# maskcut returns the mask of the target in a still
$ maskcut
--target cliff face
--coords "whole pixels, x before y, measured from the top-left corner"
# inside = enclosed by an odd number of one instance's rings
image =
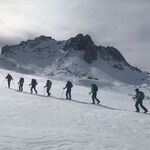
[[[98,53],[100,58],[106,61],[111,61],[109,60],[115,61],[126,64],[126,65],[128,64],[127,62],[120,52],[116,49],[112,47],[107,47],[99,46],[95,45],[90,36],[89,35],[85,35],[79,34],[75,37],[73,37],[66,41],[64,46],[63,48],[65,51],[73,49],[79,51],[84,51],[84,55],[83,57],[86,62],[91,63],[95,60],[97,60],[98,55]]]
[[[71,38],[66,41],[58,41],[50,37],[42,36],[36,38],[32,40],[23,41],[18,45],[9,46],[5,46],[2,48],[0,62],[1,60],[1,66],[5,68],[10,69],[9,68],[14,70],[28,72],[35,72],[39,74],[44,74],[52,76],[72,76],[80,78],[89,79],[93,79],[98,80],[103,78],[106,82],[105,77],[108,76],[111,78],[116,79],[123,82],[130,83],[140,83],[146,80],[147,76],[142,71],[135,67],[130,65],[123,56],[117,49],[113,47],[109,47],[99,46],[95,45],[92,39],[89,35],[78,34],[77,36]]]
[[[42,51],[44,54],[44,49],[46,49],[50,52],[52,50],[57,50],[62,48],[65,51],[69,51],[73,50],[78,51],[82,51],[84,52],[83,59],[89,64],[96,60],[99,57],[105,61],[114,61],[128,65],[127,61],[125,59],[120,52],[116,49],[112,47],[107,47],[99,46],[95,45],[90,36],[88,35],[78,34],[77,36],[73,37],[66,41],[64,41],[64,45],[62,47],[62,42],[58,41],[55,40],[50,37],[42,36],[39,37],[34,39],[35,40],[22,41],[19,45],[9,46],[4,46],[2,49],[1,55],[8,57],[12,57],[21,51],[24,52],[29,51],[27,50],[33,51],[36,53],[40,53],[40,51],[42,56]]]

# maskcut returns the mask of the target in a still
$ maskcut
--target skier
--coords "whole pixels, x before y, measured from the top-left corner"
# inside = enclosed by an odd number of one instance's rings
[[[139,104],[144,111],[144,113],[147,113],[148,112],[147,108],[144,107],[143,102],[144,96],[144,92],[140,91],[137,87],[137,89],[135,89],[136,93],[135,97],[132,98],[135,99],[136,99],[135,108],[136,106],[136,112],[138,112],[139,114],[140,111],[138,106]]]
[[[66,89],[67,87],[66,94],[66,99],[72,100],[71,99],[71,89],[73,86],[72,82],[68,81],[67,82],[67,83],[65,87],[62,89]]]
[[[51,95],[50,91],[52,84],[53,83],[49,80],[47,80],[47,82],[45,86],[44,87],[44,88],[47,87],[47,93],[49,97]]]
[[[21,91],[22,93],[23,90],[24,78],[21,77],[18,83],[19,85],[19,91]]]
[[[9,74],[8,74],[5,79],[7,79],[8,83],[8,88],[10,88],[10,84],[11,80],[13,80],[12,76]]]
[[[97,104],[101,103],[100,102],[98,98],[97,97],[98,88],[96,84],[92,84],[91,87],[91,92],[89,94],[93,93],[92,94],[92,102],[93,100],[92,104],[95,104],[95,98],[97,100]]]
[[[32,83],[28,85],[30,86],[31,84],[31,95],[33,92],[33,88],[36,93],[37,95],[36,85],[39,83],[35,80],[37,79],[32,79],[31,82]]]

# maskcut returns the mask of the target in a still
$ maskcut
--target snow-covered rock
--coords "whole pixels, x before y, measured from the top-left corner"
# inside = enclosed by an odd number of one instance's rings
[[[106,83],[123,82],[129,84],[140,84],[147,83],[148,74],[143,72],[137,68],[130,65],[118,50],[112,47],[96,46],[89,35],[78,34],[77,36],[71,38],[66,41],[58,41],[50,37],[42,36],[35,38],[36,39],[21,42],[19,45],[8,46],[4,46],[1,53],[0,62],[1,62],[0,67],[3,68],[14,70],[25,73],[34,73],[40,75],[46,75],[60,79],[71,78],[81,83],[85,82],[86,80],[90,80],[102,83],[104,82]]]

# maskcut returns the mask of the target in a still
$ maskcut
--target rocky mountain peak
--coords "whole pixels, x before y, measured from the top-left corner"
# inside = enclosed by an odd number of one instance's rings
[[[127,83],[140,83],[144,81],[148,78],[144,73],[137,68],[130,65],[123,56],[117,49],[113,47],[109,47],[99,46],[95,45],[90,35],[79,34],[74,37],[72,37],[66,41],[56,41],[56,40],[46,36],[41,36],[31,40],[23,41],[19,45],[3,46],[1,53],[2,57],[0,57],[0,65],[10,69],[17,70],[25,72],[35,72],[53,76],[62,74],[66,76],[75,76],[80,78],[95,79],[93,80],[101,79],[101,73],[111,76],[111,77]]]
[[[109,64],[110,66],[120,70],[124,70],[124,66],[128,66],[131,69],[139,71],[138,69],[130,65],[123,56],[116,48],[107,46],[107,47],[95,45],[92,39],[89,34],[84,35],[80,33],[74,37],[72,37],[66,41],[61,42],[55,40],[51,38],[53,37],[49,37],[42,35],[32,40],[22,41],[19,45],[5,46],[2,48],[1,55],[11,58],[18,59],[20,60],[21,57],[27,57],[28,59],[28,55],[34,55],[31,57],[37,57],[37,59],[42,58],[50,57],[53,55],[59,55],[63,54],[59,51],[62,49],[65,51],[71,52],[73,56],[76,53],[72,53],[72,50],[77,51],[82,51],[80,57],[89,64],[97,60],[101,62],[101,60],[102,60]],[[26,54],[29,53],[31,54]]]
[[[73,50],[78,51],[82,51],[82,57],[86,62],[90,64],[91,63],[99,58],[111,64],[113,63],[113,66],[120,66],[116,68],[118,68],[123,69],[122,64],[129,65],[126,60],[123,56],[117,49],[113,47],[109,47],[99,46],[95,45],[92,39],[89,34],[84,35],[80,33],[74,37],[72,37],[66,41],[62,44],[62,49],[65,51],[71,51]],[[17,50],[18,48],[20,52],[21,51],[25,51],[30,48],[31,50],[29,51],[33,51],[38,53],[38,55],[45,55],[41,53],[45,50],[49,51],[50,48],[55,49],[57,48],[59,42],[53,39],[51,38],[53,37],[49,37],[42,35],[32,40],[22,41],[19,45],[13,46],[6,46],[2,48],[1,55],[8,56],[13,56],[18,53]]]
[[[97,59],[97,48],[94,43],[91,37],[89,36],[91,35],[86,34],[85,36],[82,34],[78,34],[77,36],[73,37],[66,41],[65,46],[64,44],[63,50],[67,51],[68,49],[68,51],[72,49],[80,51],[84,51],[84,57],[83,55],[84,60],[88,63],[92,63],[92,61]]]
[[[69,49],[80,50],[84,50],[84,51],[90,47],[94,46],[94,43],[91,38],[88,34],[84,36],[83,34],[78,34],[77,36],[73,37],[66,41],[65,46],[64,44],[63,50],[65,50],[65,51]]]
[[[92,39],[88,34],[84,36],[83,34],[78,34],[77,36],[73,37],[66,41],[64,46],[62,50],[69,51],[73,49],[73,50],[84,51],[83,59],[88,63],[92,63],[95,60],[97,60],[98,54],[103,60],[108,61],[114,61],[128,65],[127,61],[125,59],[122,55],[116,48],[112,47],[107,47],[99,46],[95,45]]]
[[[116,48],[107,46],[108,47],[99,46],[99,52],[102,59],[107,61],[112,60],[114,60],[121,63],[121,62],[125,64],[127,64],[127,62],[123,56]]]
[[[52,37],[49,37],[42,35],[38,37],[33,40],[39,40],[43,41],[52,40]]]

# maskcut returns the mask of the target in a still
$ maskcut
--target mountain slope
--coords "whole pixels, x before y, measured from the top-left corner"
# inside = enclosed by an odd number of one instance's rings
[[[96,46],[89,35],[78,34],[76,37],[73,37],[66,41],[57,41],[49,37],[41,36],[33,40],[29,40],[25,42],[22,42],[18,45],[10,46],[6,46],[2,48],[1,57],[0,56],[1,65],[0,67],[16,70],[20,72],[27,73],[33,73],[37,74],[46,75],[60,79],[69,78],[75,79],[81,82],[84,80],[94,80],[99,82],[103,82],[112,83],[117,81],[129,84],[139,84],[146,83],[148,76],[144,73],[138,69],[134,67],[129,64],[118,50],[112,47]]]
[[[139,114],[135,113],[134,102],[127,93],[133,93],[134,86],[124,86],[116,85],[113,90],[112,88],[106,89],[101,88],[98,94],[102,104],[109,107],[106,108],[89,104],[91,102],[91,98],[88,94],[90,88],[74,85],[72,91],[72,98],[76,101],[69,101],[56,98],[64,97],[64,93],[62,93],[62,89],[65,85],[65,82],[52,80],[53,82],[51,93],[55,98],[51,98],[16,92],[17,84],[18,81],[21,76],[25,78],[24,90],[28,93],[30,90],[28,86],[32,78],[36,78],[39,83],[37,87],[38,92],[40,95],[44,95],[43,87],[45,84],[47,79],[42,77],[28,75],[12,72],[10,72],[14,78],[14,82],[11,83],[12,90],[5,88],[7,85],[6,81],[0,88],[0,128],[0,149],[15,150],[39,150],[43,149],[48,150],[64,150],[68,149],[75,150],[97,150],[101,149],[106,150],[118,150],[122,149],[143,150],[149,150],[150,144],[149,140],[150,134],[150,129],[149,125],[150,119],[149,115]],[[8,70],[0,70],[0,81],[2,84]],[[146,99],[143,103],[150,109]],[[147,95],[148,91],[149,90],[145,90]]]

